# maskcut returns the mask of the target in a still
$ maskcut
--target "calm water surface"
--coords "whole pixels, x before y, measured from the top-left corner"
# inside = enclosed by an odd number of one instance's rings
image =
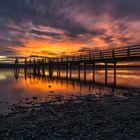
[[[35,96],[38,97],[45,97],[49,95],[49,96],[56,95],[60,94],[66,97],[70,95],[80,95],[78,96],[89,94],[94,94],[97,96],[101,96],[107,94],[116,96],[120,96],[122,98],[126,98],[127,93],[128,94],[139,94],[140,92],[140,69],[117,69],[116,78],[116,84],[114,84],[114,75],[113,70],[108,70],[107,80],[105,77],[105,71],[103,70],[96,70],[95,75],[95,82],[93,82],[93,77],[92,70],[87,70],[86,80],[84,80],[84,73],[85,72],[81,71],[80,81],[78,78],[78,73],[75,69],[74,71],[73,69],[71,81],[69,78],[66,78],[66,73],[65,71],[61,71],[61,76],[57,78],[57,74],[54,70],[53,77],[49,77],[48,72],[49,71],[45,71],[45,76],[33,75],[31,70],[29,74],[25,74],[24,69],[20,69],[19,73],[15,73],[13,69],[0,69],[0,113],[8,112],[8,106],[14,103],[16,103],[23,99]]]

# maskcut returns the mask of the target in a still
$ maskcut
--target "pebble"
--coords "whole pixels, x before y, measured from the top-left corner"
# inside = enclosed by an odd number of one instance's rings
[[[39,98],[35,97],[32,97],[33,100],[37,100]]]

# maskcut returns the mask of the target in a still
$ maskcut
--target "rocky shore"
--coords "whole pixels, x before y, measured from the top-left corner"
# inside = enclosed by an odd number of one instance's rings
[[[140,140],[140,96],[138,93],[137,95],[126,96],[124,97],[109,95],[98,97],[94,95],[78,96],[71,96],[66,99],[63,96],[59,95],[47,97],[44,101],[39,101],[38,97],[27,98],[20,102],[11,106],[12,113],[10,113],[7,115],[0,115],[0,139],[3,140],[97,140]]]

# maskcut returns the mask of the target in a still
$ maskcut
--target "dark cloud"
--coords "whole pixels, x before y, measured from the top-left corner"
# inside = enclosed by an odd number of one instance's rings
[[[98,20],[96,18],[97,16],[101,20],[106,14],[113,20],[122,21],[123,19],[123,24],[118,22],[118,29],[112,29],[116,31],[117,30],[119,31],[128,30],[129,27],[126,26],[127,22],[140,21],[140,0],[106,0],[108,1],[102,0],[0,0],[0,28],[1,34],[0,39],[1,37],[0,44],[4,46],[8,45],[13,46],[24,45],[20,38],[25,38],[27,39],[37,35],[33,37],[36,38],[45,39],[41,36],[49,36],[57,40],[61,39],[65,36],[71,40],[75,40],[76,39],[81,41],[79,35],[90,35],[92,39],[92,37],[98,36],[107,43],[112,43],[113,35],[108,35],[106,30],[101,27],[99,28],[94,27],[95,23],[97,24]],[[57,33],[39,30],[39,26],[49,27],[58,29],[63,30],[64,34]],[[120,37],[120,41],[128,41],[128,38],[124,37]],[[93,25],[92,29],[89,28],[88,24]],[[76,20],[82,17],[83,15],[82,21]],[[6,51],[4,54],[7,52],[8,54],[12,52]],[[90,19],[91,17],[92,21],[86,21]],[[30,33],[29,37],[26,33]],[[4,53],[0,49],[0,53]],[[36,29],[31,28],[36,26]],[[81,48],[84,50],[86,51],[85,48]]]
[[[85,52],[89,53],[94,52],[99,50],[99,48],[93,47],[94,48],[88,47],[81,47],[78,51],[78,53],[85,53]]]
[[[99,37],[107,43],[112,43],[113,41],[113,36],[109,35],[103,35]]]
[[[84,14],[85,10],[91,13],[96,15],[101,14],[103,14],[103,12],[109,12],[109,14],[111,14],[113,18],[124,18],[126,17],[131,18],[135,18],[139,19],[140,9],[140,1],[138,0],[109,0],[105,2],[104,0],[74,0],[76,1],[70,0],[64,0],[66,1],[60,0],[10,0],[1,0],[0,3],[0,17],[5,19],[9,19],[9,22],[21,23],[24,22],[31,22],[37,25],[41,25],[54,27],[59,28],[66,31],[70,34],[77,34],[90,32],[87,29],[82,26],[82,23],[78,23],[71,18],[69,18],[69,14],[72,14],[74,17],[78,13]],[[85,21],[87,17],[85,17]]]
[[[55,37],[60,35],[60,34],[49,32],[42,31],[36,30],[32,29],[34,30],[32,30],[29,32],[34,34],[41,35],[45,35]]]
[[[118,18],[124,19],[125,18],[131,20],[140,20],[140,15],[139,17],[140,13],[140,0],[114,0],[113,3],[113,5],[111,9],[111,13],[112,15],[115,19]]]

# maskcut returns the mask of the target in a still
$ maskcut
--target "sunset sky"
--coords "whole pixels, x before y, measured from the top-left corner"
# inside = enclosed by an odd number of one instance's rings
[[[39,55],[52,56],[70,54],[74,53],[81,52],[91,51],[97,49],[103,49],[116,47],[120,47],[130,45],[140,44],[140,0],[0,0],[0,56],[20,56]]]

